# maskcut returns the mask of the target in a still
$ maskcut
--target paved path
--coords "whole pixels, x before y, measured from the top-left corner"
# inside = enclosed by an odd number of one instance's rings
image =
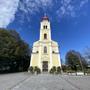
[[[0,77],[1,81],[0,79],[0,90],[90,90],[90,76],[71,76],[55,75],[45,74],[35,75],[31,75],[28,73],[17,73],[19,74],[1,75]]]
[[[0,90],[10,90],[10,88],[14,87],[16,85],[21,82],[25,80],[29,77],[31,76],[24,73],[14,73],[12,74],[0,74]]]

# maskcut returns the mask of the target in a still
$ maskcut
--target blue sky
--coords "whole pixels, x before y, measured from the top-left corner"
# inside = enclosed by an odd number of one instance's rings
[[[0,0],[0,8],[2,8],[2,10],[0,12],[0,26],[1,28],[14,29],[18,32],[23,40],[24,40],[32,47],[33,42],[34,42],[39,39],[40,25],[41,18],[44,16],[44,13],[47,13],[47,15],[49,18],[51,23],[52,35],[52,39],[58,42],[58,43],[60,47],[61,58],[63,58],[64,60],[65,54],[68,52],[66,51],[73,50],[71,49],[81,52],[83,55],[85,47],[90,47],[90,1],[88,0],[6,0]]]

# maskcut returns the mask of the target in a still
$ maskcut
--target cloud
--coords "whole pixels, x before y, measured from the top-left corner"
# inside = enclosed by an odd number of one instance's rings
[[[22,24],[21,25],[24,23],[24,19],[25,20],[30,23],[30,22],[32,18],[32,14],[33,16],[37,13],[40,13],[41,11],[40,10],[44,11],[43,12],[47,12],[47,8],[48,10],[52,9],[53,4],[53,0],[20,0],[19,5],[18,9],[19,7],[19,12],[21,12],[21,14],[17,15],[19,18],[18,22]]]
[[[36,14],[38,11],[40,14],[40,9],[41,9],[45,12],[47,12],[47,9],[49,12],[49,10],[54,13],[59,17],[69,16],[72,17],[76,17],[77,16],[77,12],[80,12],[80,9],[84,7],[83,6],[87,3],[88,3],[88,0],[78,0],[80,1],[76,0],[21,0],[20,2],[19,9],[24,12],[25,12],[25,14],[29,13],[32,14]],[[57,9],[53,11],[53,7],[57,7],[57,6],[60,8],[55,8]]]
[[[16,12],[17,12],[17,11],[19,7],[19,11],[20,9],[24,14],[24,15],[18,15],[23,19],[19,22],[21,23],[22,22],[23,24],[24,18],[27,18],[29,20],[30,20],[30,16],[29,18],[27,14],[30,13],[30,15],[35,13],[38,12],[39,12],[39,8],[43,8],[43,11],[46,7],[50,7],[48,6],[53,4],[51,4],[52,2],[52,0],[0,0],[0,28],[6,28],[10,23],[14,21]],[[25,15],[26,15],[26,17],[24,16]]]
[[[59,17],[67,16],[68,15],[74,17],[75,17],[75,15],[74,6],[70,3],[72,3],[72,0],[61,0],[61,6],[56,12]]]
[[[61,0],[61,6],[60,7],[56,12],[59,18],[60,17],[68,16],[71,17],[77,17],[78,15],[77,13],[78,11],[80,16],[80,13],[83,13],[79,11],[84,7],[84,6],[88,4],[88,0],[81,0],[77,1],[77,0],[76,1],[72,0]]]
[[[26,12],[24,13],[28,13],[28,12],[32,14],[36,12],[39,12],[40,7],[41,8],[44,10],[47,8],[51,8],[53,4],[53,0],[21,0],[19,6],[19,8],[20,10]]]
[[[87,6],[88,0],[0,0],[0,27],[6,27],[15,19],[15,15],[18,9],[19,12],[19,9],[22,13],[16,16],[19,16],[20,20],[20,23],[21,21],[23,25],[24,19],[27,19],[29,21],[31,20],[31,16],[29,15],[33,15],[37,13],[37,12],[40,13],[41,11],[40,10],[44,11],[43,12],[47,12],[49,14],[48,10],[49,12],[50,10],[50,13],[54,14],[56,18],[57,17],[58,18],[59,16],[59,18],[68,16],[71,17],[75,17],[79,16],[77,14],[78,11],[80,15],[81,12],[80,11],[86,4]],[[54,7],[54,11],[53,9]]]
[[[7,25],[13,21],[15,17],[15,13],[16,13],[19,1],[20,0],[0,0],[0,25],[1,29],[3,26],[3,28],[8,26]]]
[[[89,2],[87,1],[89,0],[82,0],[80,4],[80,7],[82,7]]]

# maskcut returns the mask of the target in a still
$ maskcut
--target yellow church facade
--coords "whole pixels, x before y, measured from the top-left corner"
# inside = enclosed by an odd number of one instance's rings
[[[42,70],[40,71],[48,71],[54,66],[58,67],[58,66],[62,67],[61,66],[60,56],[58,43],[52,40],[51,37],[51,30],[49,18],[46,16],[45,15],[42,19],[40,26],[40,36],[39,40],[34,43],[33,45],[31,57],[30,68],[31,66],[34,67],[36,66]]]

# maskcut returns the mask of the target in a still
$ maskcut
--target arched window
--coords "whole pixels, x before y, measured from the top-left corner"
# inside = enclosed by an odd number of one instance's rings
[[[47,30],[47,25],[46,28]]]
[[[52,53],[55,53],[55,51],[52,51]]]
[[[44,24],[43,29],[47,29],[47,25],[45,25]]]
[[[47,34],[45,32],[44,37],[44,39],[47,39]]]
[[[47,53],[47,47],[45,45],[44,49],[44,53]]]
[[[47,27],[44,25],[43,28],[44,29]]]

